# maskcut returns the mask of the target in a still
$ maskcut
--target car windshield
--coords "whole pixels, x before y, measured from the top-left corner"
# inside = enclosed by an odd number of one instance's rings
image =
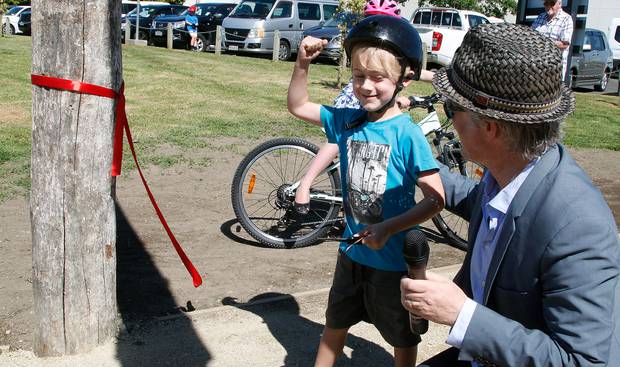
[[[218,6],[219,5],[210,5],[202,4],[198,6],[197,7],[195,13],[196,16],[207,16],[215,12]],[[189,14],[189,8],[183,11],[180,15],[184,16]]]
[[[324,23],[323,27],[337,27],[341,24],[346,22],[347,26],[347,29],[352,28],[354,22],[357,18],[361,18],[361,15],[356,14],[348,12],[344,13],[338,13]]]
[[[144,7],[140,7],[140,11],[139,16],[142,17],[148,17],[150,16],[158,10],[158,7],[156,7],[142,6]],[[135,12],[132,13],[135,14]]]
[[[239,4],[230,16],[230,17],[247,18],[266,18],[273,6],[276,0],[244,0]]]
[[[14,15],[18,13],[18,12],[24,8],[25,7],[18,6],[14,6],[5,14],[8,15]]]

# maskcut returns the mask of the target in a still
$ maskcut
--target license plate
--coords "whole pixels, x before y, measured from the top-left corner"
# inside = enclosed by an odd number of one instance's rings
[[[236,51],[240,48],[236,45],[231,45],[227,48],[232,51]]]
[[[162,36],[163,34],[163,32],[161,31],[155,31],[155,36]]]

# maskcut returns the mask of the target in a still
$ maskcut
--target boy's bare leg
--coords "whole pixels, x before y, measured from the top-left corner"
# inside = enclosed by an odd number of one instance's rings
[[[324,327],[319,346],[315,363],[315,367],[329,367],[333,366],[336,360],[342,352],[346,339],[348,331],[348,328],[342,329],[335,329]]]
[[[400,348],[395,347],[394,350],[395,364],[394,362],[395,367],[411,367],[415,366],[416,361],[417,357],[417,346],[412,346],[414,347]]]

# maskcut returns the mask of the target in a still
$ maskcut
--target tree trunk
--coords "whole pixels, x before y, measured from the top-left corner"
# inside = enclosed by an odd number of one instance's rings
[[[111,165],[115,101],[111,99],[32,86],[32,127],[31,207],[34,307],[35,320],[34,351],[37,356],[52,356],[85,352],[109,340],[116,333],[116,232],[114,204],[111,194]],[[118,90],[121,84],[120,13],[121,0],[32,0],[32,73],[85,82]]]

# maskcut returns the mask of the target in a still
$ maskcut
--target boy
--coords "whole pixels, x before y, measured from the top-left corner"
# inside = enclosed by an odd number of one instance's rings
[[[190,41],[190,48],[193,49],[196,47],[197,39],[197,35],[198,19],[196,15],[195,15],[197,8],[194,4],[188,8],[188,13],[185,17],[185,21],[188,32],[191,38]]]
[[[395,102],[398,92],[420,74],[420,62],[422,58],[421,42],[418,33],[405,19],[385,15],[376,15],[363,20],[351,30],[345,42],[345,48],[351,59],[354,92],[363,109],[340,109],[319,105],[309,101],[307,89],[307,76],[310,63],[320,52],[327,42],[309,36],[302,41],[288,91],[288,109],[294,116],[309,122],[324,126],[329,142],[339,145],[343,196],[346,218],[345,236],[356,235],[363,246],[352,246],[341,242],[337,264],[326,313],[326,323],[314,366],[332,366],[342,350],[349,327],[363,320],[374,324],[389,344],[394,345],[395,366],[412,366],[415,362],[420,337],[409,330],[408,314],[400,304],[399,286],[400,278],[406,274],[406,266],[402,254],[405,230],[430,218],[443,208],[444,198],[435,160],[419,127],[412,122],[408,114],[402,114]],[[426,197],[414,206],[414,192],[416,182]]]

